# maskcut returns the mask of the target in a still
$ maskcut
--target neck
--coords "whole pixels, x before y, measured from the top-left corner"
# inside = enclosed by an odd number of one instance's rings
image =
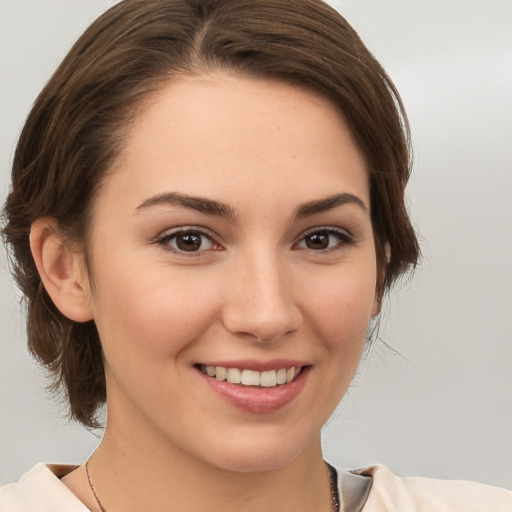
[[[148,435],[133,428],[125,431],[109,423],[102,442],[90,461],[91,476],[97,493],[107,512],[114,510],[133,511],[145,510],[202,512],[213,508],[227,512],[243,510],[247,512],[258,511],[295,512],[315,510],[328,512],[331,508],[331,497],[329,475],[321,454],[320,436],[311,442],[290,462],[280,467],[266,470],[242,472],[224,469],[206,462],[153,435]]]

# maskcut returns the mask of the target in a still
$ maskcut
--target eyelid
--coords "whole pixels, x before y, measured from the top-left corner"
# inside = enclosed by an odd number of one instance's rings
[[[307,247],[303,249],[314,251],[316,253],[326,253],[342,249],[346,246],[354,244],[355,241],[353,236],[347,229],[336,226],[328,225],[323,226],[316,226],[308,229],[301,233],[294,245],[295,248],[300,243],[304,241],[307,236],[320,232],[326,233],[330,235],[338,235],[340,239],[338,244],[333,247],[320,250],[311,249]]]
[[[353,237],[347,229],[338,226],[330,225],[318,225],[320,226],[315,226],[307,229],[301,233],[300,237],[308,236],[306,235],[320,231],[334,232],[345,235],[349,237]]]
[[[162,246],[167,250],[176,254],[188,257],[200,256],[204,253],[214,250],[219,250],[222,246],[217,241],[217,235],[208,229],[200,226],[184,225],[186,226],[180,226],[166,230],[157,237],[155,241],[156,244]],[[168,242],[175,237],[183,233],[196,233],[209,239],[214,247],[207,249],[203,249],[196,251],[182,251],[171,246]]]

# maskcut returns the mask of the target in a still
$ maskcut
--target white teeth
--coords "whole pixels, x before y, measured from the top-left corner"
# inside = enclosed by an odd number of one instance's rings
[[[246,369],[242,371],[241,378],[241,383],[248,386],[252,385],[253,386],[259,386],[260,384],[260,372]]]
[[[277,383],[276,372],[274,369],[273,371],[269,371],[261,372],[260,377],[260,385],[264,387],[275,387]]]
[[[288,383],[293,381],[302,369],[293,367],[289,368],[281,368],[277,370],[264,371],[262,372],[245,369],[241,370],[237,368],[230,368],[201,365],[199,366],[201,371],[209,376],[221,381],[225,380],[230,383],[236,384],[240,384],[248,386],[260,386],[269,388]]]
[[[227,373],[226,368],[222,367],[216,367],[216,379],[219,380],[225,380],[226,378]]]
[[[239,369],[235,368],[228,368],[226,374],[227,374],[226,379],[228,382],[232,383],[237,384],[241,383],[241,372]]]

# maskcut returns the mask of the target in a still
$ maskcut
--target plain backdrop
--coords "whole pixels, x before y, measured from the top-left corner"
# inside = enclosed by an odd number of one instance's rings
[[[355,468],[379,461],[401,474],[470,479],[512,488],[512,201],[512,4],[511,0],[340,0],[331,2],[350,21],[395,81],[410,116],[416,161],[408,193],[411,213],[422,240],[423,260],[413,280],[395,291],[385,303],[379,337],[399,353],[378,342],[333,420],[324,430],[325,458],[339,466]],[[45,395],[43,375],[25,351],[24,319],[18,303],[20,296],[8,273],[5,250],[0,250],[0,484],[16,479],[37,461],[83,462],[97,445],[98,436],[66,421],[63,409]],[[115,2],[111,0],[0,0],[0,202],[6,197],[15,142],[33,100],[73,42],[95,17]]]

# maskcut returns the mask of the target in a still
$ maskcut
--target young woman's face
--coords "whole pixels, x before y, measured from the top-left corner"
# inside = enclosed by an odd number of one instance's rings
[[[170,448],[222,468],[246,471],[277,468],[310,449],[318,449],[320,430],[344,394],[358,365],[369,321],[376,313],[376,262],[365,161],[343,119],[327,100],[291,85],[235,75],[218,74],[174,80],[152,101],[136,121],[114,173],[108,177],[95,203],[91,235],[91,265],[94,287],[89,303],[103,346],[106,363],[109,426],[121,437],[163,440]]]

